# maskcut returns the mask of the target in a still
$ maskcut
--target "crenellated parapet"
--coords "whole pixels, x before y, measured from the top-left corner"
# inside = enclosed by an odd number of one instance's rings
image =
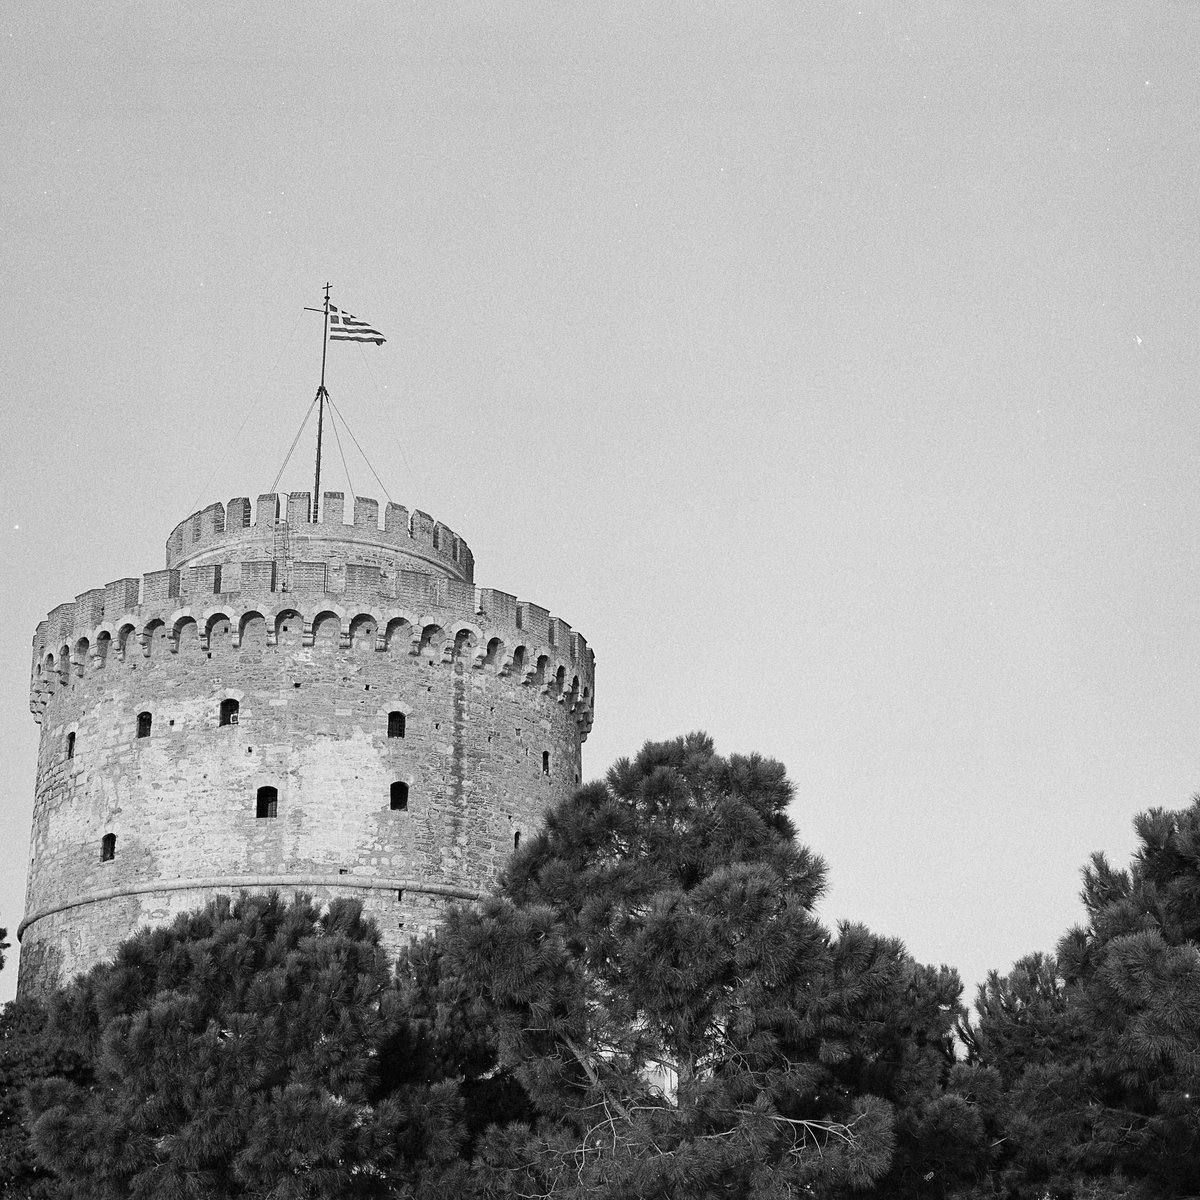
[[[80,595],[75,602],[59,605],[38,625],[34,639],[30,708],[38,722],[53,697],[87,672],[137,664],[138,658],[170,658],[185,650],[210,654],[220,639],[238,650],[250,630],[269,648],[282,648],[281,629],[298,626],[300,647],[320,645],[356,653],[403,655],[503,676],[560,702],[574,717],[582,741],[593,724],[594,656],[583,636],[543,608],[494,589],[478,589],[445,577],[406,572],[395,589],[381,589],[377,573],[339,594],[316,588],[283,593],[271,586],[272,573],[252,561],[231,574],[205,566],[148,573],[140,580],[122,579]]]
[[[407,568],[446,575],[470,584],[474,577],[474,558],[468,545],[457,533],[424,512],[390,502],[381,507],[377,500],[361,496],[353,498],[353,511],[347,512],[343,492],[323,492],[318,522],[312,520],[311,493],[261,494],[253,504],[248,497],[238,497],[223,505],[215,502],[177,524],[166,543],[166,568],[171,571],[203,563],[216,565],[238,561],[326,559],[331,545],[336,543],[341,555],[350,559],[378,560],[383,570]]]

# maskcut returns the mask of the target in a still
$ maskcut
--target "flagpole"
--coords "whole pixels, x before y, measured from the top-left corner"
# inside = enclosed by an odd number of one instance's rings
[[[320,494],[320,476],[321,468],[324,402],[328,395],[325,385],[325,375],[328,337],[330,298],[330,283],[325,284],[322,362],[320,384],[317,393],[317,399],[319,403],[316,450],[315,474],[312,513],[312,520],[314,524],[318,522]]]

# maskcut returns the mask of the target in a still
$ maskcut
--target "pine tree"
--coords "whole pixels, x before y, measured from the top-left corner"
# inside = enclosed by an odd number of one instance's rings
[[[1088,921],[1062,938],[1055,956],[1035,955],[1020,961],[1007,977],[992,974],[978,992],[977,1023],[967,1031],[972,1064],[995,1072],[1003,1084],[991,1110],[1005,1148],[995,1171],[998,1188],[1012,1195],[1169,1197],[1194,1195],[1200,1187],[1200,798],[1180,813],[1153,809],[1134,820],[1140,844],[1128,870],[1116,870],[1098,853],[1084,870],[1083,901]]]
[[[98,966],[51,1001],[46,1036],[51,1048],[92,1064],[91,1082],[52,1077],[29,1087],[33,1141],[39,1156],[58,1176],[63,1195],[85,1197],[340,1197],[390,1194],[395,1184],[454,1161],[462,1137],[453,1084],[399,1086],[385,1094],[378,1085],[378,1053],[402,1020],[377,932],[354,901],[334,901],[324,913],[305,896],[286,904],[278,895],[223,898],[165,928],[145,931],[121,946],[114,963]]]
[[[476,909],[452,911],[436,943],[442,973],[459,991],[458,1005],[485,1004],[495,1028],[500,1062],[520,1082],[539,1114],[533,1123],[496,1126],[481,1138],[472,1174],[483,1195],[569,1197],[780,1197],[870,1186],[887,1172],[894,1145],[893,1106],[878,1094],[927,1076],[926,1054],[938,1060],[933,1075],[948,1070],[948,1040],[957,1011],[956,978],[920,974],[899,945],[848,925],[832,938],[811,912],[823,886],[824,864],[796,840],[786,810],[793,791],[780,764],[756,756],[720,758],[704,734],[648,746],[548,814],[544,828],[515,855],[495,896]],[[915,1003],[907,1019],[894,1010],[902,997]],[[891,1022],[880,1032],[880,1010],[891,1004]],[[930,1004],[940,1014],[930,1022],[920,1004]]]
[[[945,1196],[952,1188],[974,1179],[987,1167],[987,1137],[980,1111],[951,1084],[956,1066],[956,1029],[965,1014],[960,1002],[962,984],[956,972],[944,966],[936,968],[915,962],[897,939],[876,936],[859,926],[843,925],[833,945],[835,982],[851,981],[848,991],[830,990],[838,998],[837,1021],[842,1034],[837,1044],[826,1040],[824,1055],[832,1077],[846,1097],[868,1093],[890,1102],[895,1114],[895,1147],[891,1166],[877,1189],[892,1200]]]
[[[53,1176],[37,1159],[25,1121],[24,1094],[28,1087],[51,1077],[65,1078],[84,1085],[92,1079],[88,1063],[66,1048],[58,1047],[43,1037],[47,1014],[42,1006],[31,1000],[19,1000],[6,1005],[0,1016],[0,1194],[8,1200],[42,1200],[56,1195]]]

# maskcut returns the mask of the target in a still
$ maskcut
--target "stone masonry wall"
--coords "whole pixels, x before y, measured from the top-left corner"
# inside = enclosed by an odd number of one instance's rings
[[[341,570],[303,574],[287,559],[254,559],[216,577],[193,564],[176,587],[169,570],[105,586],[53,611],[35,635],[31,707],[42,724],[19,991],[34,994],[106,957],[139,926],[161,922],[218,894],[272,887],[362,898],[391,952],[432,927],[447,902],[475,898],[493,882],[521,834],[534,828],[546,806],[567,796],[581,778],[580,749],[590,727],[594,686],[591,650],[564,622],[503,592],[475,591],[453,568],[438,576],[393,566],[393,580],[372,572],[371,547],[349,538],[333,548]],[[261,788],[276,789],[275,816],[257,815]],[[287,576],[310,580],[307,590],[274,591]],[[406,796],[393,798],[393,783],[407,786]],[[222,724],[222,702],[237,713]]]

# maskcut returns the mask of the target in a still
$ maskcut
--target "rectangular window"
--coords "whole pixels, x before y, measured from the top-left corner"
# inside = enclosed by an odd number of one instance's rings
[[[264,786],[258,789],[256,800],[256,818],[262,819],[278,817],[278,793],[275,787]]]

